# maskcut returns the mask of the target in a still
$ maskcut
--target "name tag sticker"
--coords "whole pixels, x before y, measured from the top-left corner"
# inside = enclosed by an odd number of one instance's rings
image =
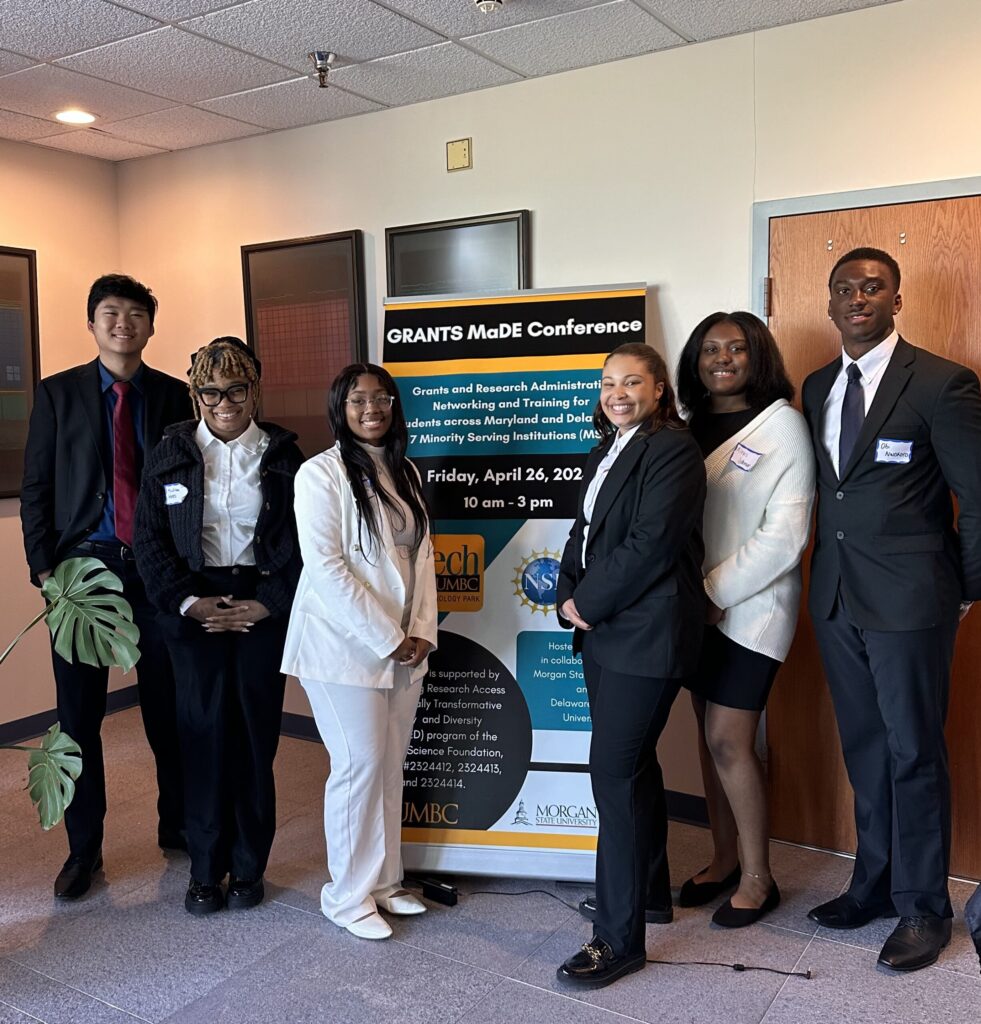
[[[180,483],[164,484],[165,496],[165,505],[177,505],[183,503],[188,493],[188,488],[184,485]]]
[[[878,463],[897,464],[907,464],[911,462],[913,442],[909,441],[884,438],[879,438],[876,442],[874,461]]]
[[[740,469],[747,472],[751,471],[755,466],[763,454],[747,448],[744,444],[739,443],[733,451],[730,457],[730,461]]]

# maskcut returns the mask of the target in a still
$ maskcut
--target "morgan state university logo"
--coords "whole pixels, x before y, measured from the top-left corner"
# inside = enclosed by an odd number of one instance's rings
[[[531,555],[523,559],[522,564],[514,569],[516,574],[512,582],[515,587],[514,595],[521,599],[522,606],[530,607],[532,613],[539,611],[545,614],[555,610],[561,553],[544,550],[540,552],[533,551]]]
[[[480,535],[450,534],[434,534],[433,540],[439,612],[479,612],[483,604],[484,558],[484,538]]]

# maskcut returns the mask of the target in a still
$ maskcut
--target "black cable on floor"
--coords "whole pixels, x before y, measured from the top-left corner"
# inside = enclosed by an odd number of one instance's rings
[[[478,890],[467,893],[461,892],[461,895],[469,896],[482,895],[515,896],[534,894],[543,894],[552,898],[561,903],[569,909],[578,911],[578,906],[567,902],[555,894],[546,890],[538,889],[509,892],[489,890]]]

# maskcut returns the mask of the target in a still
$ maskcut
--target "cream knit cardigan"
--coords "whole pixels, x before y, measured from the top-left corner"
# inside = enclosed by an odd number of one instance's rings
[[[811,439],[803,416],[782,398],[773,403],[705,459],[708,489],[704,513],[704,583],[707,596],[726,613],[717,628],[738,644],[780,661],[785,660],[796,628],[801,587],[800,560],[808,542],[815,489],[815,465]],[[750,470],[744,470],[730,460],[739,444],[760,456]]]

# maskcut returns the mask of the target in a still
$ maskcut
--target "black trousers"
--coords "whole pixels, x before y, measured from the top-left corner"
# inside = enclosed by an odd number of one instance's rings
[[[123,595],[131,605],[140,634],[139,647],[141,656],[136,668],[139,700],[146,735],[157,765],[159,828],[174,834],[184,828],[183,785],[177,735],[174,679],[167,650],[156,621],[156,611],[149,602],[130,551],[120,545],[86,543],[66,553],[65,557],[98,557],[123,582]],[[82,747],[83,770],[76,783],[75,795],[64,816],[71,854],[86,858],[94,857],[103,842],[106,795],[101,729],[106,710],[109,669],[65,661],[52,649],[60,727]]]
[[[216,885],[228,874],[252,881],[264,873],[275,833],[276,812],[273,764],[280,736],[285,677],[280,671],[287,622],[282,618],[269,617],[252,626],[249,633],[208,633],[198,621],[174,615],[161,615],[176,679],[178,728],[185,781],[185,815],[192,877],[199,882]],[[195,593],[200,597],[228,594],[243,600],[255,596],[256,570],[247,567],[206,570],[197,577]]]
[[[951,811],[949,774],[944,728],[948,705],[950,676],[957,626],[956,620],[933,628],[906,632],[881,632],[857,628],[839,597],[829,620],[814,619],[814,626],[832,697],[848,775],[854,791],[858,846],[849,893],[863,905],[892,905],[900,916],[952,916],[947,886],[950,855]]]
[[[666,853],[667,817],[662,773],[657,758],[656,746],[680,687],[680,681],[619,673],[602,668],[590,655],[587,634],[582,655],[592,723],[589,770],[599,819],[596,873],[597,912],[593,932],[610,945],[615,955],[632,955],[645,952],[645,906],[671,903]]]

